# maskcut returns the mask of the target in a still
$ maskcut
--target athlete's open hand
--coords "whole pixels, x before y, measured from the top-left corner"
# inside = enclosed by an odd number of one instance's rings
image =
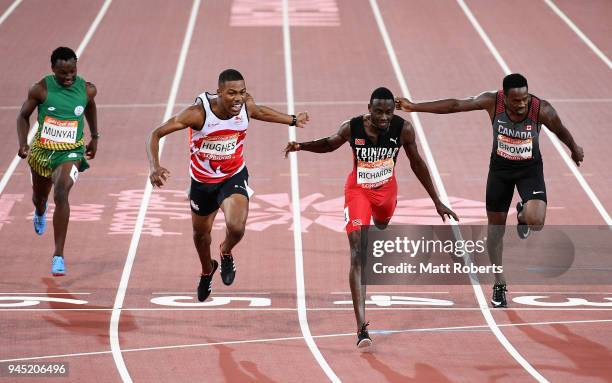
[[[572,160],[576,163],[577,166],[580,166],[580,162],[582,162],[584,158],[584,153],[583,148],[577,145],[576,145],[575,149],[572,151],[571,156]]]
[[[286,159],[288,155],[291,152],[299,151],[300,147],[300,144],[294,141],[289,141],[284,150],[285,156]]]
[[[305,126],[309,121],[309,117],[308,112],[301,112],[296,115],[297,122],[296,120],[296,127],[302,128],[306,127]]]
[[[18,156],[23,159],[25,159],[28,155],[30,151],[30,146],[26,144],[22,146],[21,146],[18,151]]]
[[[397,110],[401,110],[407,112],[413,112],[414,110],[414,105],[411,101],[406,98],[400,97],[396,97],[395,101],[396,107]]]
[[[88,160],[94,159],[97,152],[97,144],[98,140],[94,138],[87,144],[85,153]]]
[[[151,171],[149,176],[151,184],[154,186],[161,187],[167,180],[170,174],[170,172],[166,169],[160,166]]]
[[[445,223],[447,215],[449,217],[447,218],[452,218],[456,221],[460,221],[459,220],[456,214],[450,209],[442,203],[438,202],[435,206],[438,214],[439,214]]]

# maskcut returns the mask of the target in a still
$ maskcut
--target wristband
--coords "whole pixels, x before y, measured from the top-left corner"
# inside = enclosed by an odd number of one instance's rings
[[[100,136],[100,134],[98,133],[94,134],[93,135],[92,133],[91,138],[96,139],[98,139]]]
[[[296,126],[297,120],[297,119],[296,115],[291,115],[292,117],[292,121],[290,125],[291,126]]]

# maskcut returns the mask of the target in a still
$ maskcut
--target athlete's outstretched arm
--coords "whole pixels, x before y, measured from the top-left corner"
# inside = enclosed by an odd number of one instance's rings
[[[308,112],[301,112],[294,116],[282,113],[266,106],[257,105],[251,95],[247,93],[245,101],[249,117],[258,120],[294,126],[301,128],[305,127],[305,126],[309,120]]]
[[[334,151],[343,145],[350,137],[350,121],[345,121],[340,127],[337,133],[327,137],[312,141],[299,143],[292,141],[288,143],[284,150],[286,159],[289,152],[293,152],[303,150],[318,153],[325,153]]]
[[[480,95],[463,99],[444,99],[428,102],[414,103],[405,98],[399,97],[396,98],[396,109],[408,112],[419,112],[443,114],[479,110],[487,110],[491,116],[494,112],[496,97],[496,92],[483,92]]]
[[[411,123],[407,121],[405,121],[401,136],[402,145],[410,161],[410,165],[412,170],[426,190],[433,202],[439,215],[445,222],[446,216],[451,217],[456,221],[458,221],[456,214],[441,202],[434,187],[431,177],[425,162],[420,155],[417,148],[414,129]]]
[[[29,89],[27,98],[23,104],[17,116],[17,123],[18,145],[19,145],[18,152],[18,157],[25,158],[28,156],[30,148],[27,141],[27,137],[30,127],[29,118],[38,105],[44,102],[46,95],[46,90],[42,81],[35,84]]]
[[[191,127],[197,128],[201,128],[205,120],[205,114],[201,105],[198,103],[190,106],[171,118],[153,131],[148,137],[146,147],[150,168],[150,173],[149,178],[153,186],[161,187],[167,179],[170,173],[168,170],[160,166],[159,159],[159,142],[161,138],[173,132]]]
[[[97,89],[93,83],[87,82],[86,87],[88,98],[88,103],[85,109],[85,115],[90,131],[91,135],[91,139],[86,148],[86,155],[87,159],[94,159],[97,151],[97,146],[99,135],[97,127],[97,109],[95,101],[95,97],[97,94]]]
[[[583,148],[581,146],[577,145],[568,129],[562,123],[556,111],[549,102],[542,100],[541,101],[539,120],[565,144],[571,150],[571,157],[578,167],[581,163],[584,158]]]

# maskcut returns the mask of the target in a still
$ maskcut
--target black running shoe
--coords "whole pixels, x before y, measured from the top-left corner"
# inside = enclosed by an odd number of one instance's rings
[[[198,300],[201,302],[205,301],[209,296],[212,290],[212,279],[215,272],[218,267],[218,262],[214,259],[211,261],[212,265],[212,271],[207,275],[201,275],[199,284],[197,290],[198,296]]]
[[[496,283],[493,287],[493,292],[491,302],[494,308],[507,308],[506,294],[507,290],[505,283]]]
[[[530,234],[530,230],[529,225],[528,225],[518,222],[517,227],[517,233],[520,239],[526,239],[529,235]],[[518,215],[523,209],[524,205],[522,201],[518,201],[516,206],[517,214],[517,221],[518,219]]]
[[[368,332],[367,327],[369,324],[369,322],[362,325],[360,330],[358,331],[357,338],[357,348],[360,349],[365,349],[371,346],[372,342]]]
[[[222,253],[221,258],[221,271],[220,271],[223,283],[228,286],[232,284],[234,280],[236,272],[236,267],[233,258],[232,254],[224,255]]]

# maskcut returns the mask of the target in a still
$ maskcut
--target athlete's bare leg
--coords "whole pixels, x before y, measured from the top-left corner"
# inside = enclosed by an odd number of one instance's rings
[[[351,256],[349,278],[351,292],[356,321],[357,321],[357,330],[358,332],[365,323],[365,306],[366,286],[361,283],[362,258],[361,255],[361,230],[355,230],[348,234]]]
[[[531,230],[538,231],[542,230],[545,222],[547,203],[541,200],[533,199],[535,200],[530,200],[524,203],[523,208],[519,214],[517,218],[520,224],[527,224]]]
[[[236,246],[243,237],[245,232],[246,222],[248,214],[249,202],[248,198],[241,194],[233,194],[223,200],[221,207],[225,215],[226,229],[226,235],[224,240],[221,244],[221,254],[230,254],[232,249]]]
[[[218,210],[218,209],[208,215],[204,216],[197,215],[193,211],[192,214],[193,240],[201,263],[202,275],[207,275],[212,272],[211,255],[210,247],[212,239],[211,234],[213,223]]]
[[[35,207],[36,214],[40,216],[45,212],[47,202],[50,191],[53,185],[53,182],[51,178],[47,178],[40,175],[31,169],[32,181],[33,194],[32,195],[32,201]]]
[[[503,240],[507,216],[507,213],[503,212],[497,212],[487,211],[488,222],[487,233],[487,249],[491,264],[494,264],[498,266],[502,266]],[[505,283],[505,278],[503,273],[495,273],[495,284]]]
[[[357,325],[358,332],[366,322],[365,319],[365,307],[366,285],[362,283],[361,277],[362,269],[361,242],[361,230],[352,231],[349,235],[348,234],[351,254],[351,265],[349,274],[349,278],[352,298]],[[374,219],[374,223],[377,229],[384,230],[388,225],[389,221],[378,222]]]
[[[63,255],[64,248],[70,214],[69,195],[71,189],[75,182],[70,173],[73,172],[79,167],[80,161],[65,162],[60,165],[53,171],[52,178],[54,193],[54,197],[55,209],[53,217],[54,236],[55,244],[55,250],[54,255]]]

